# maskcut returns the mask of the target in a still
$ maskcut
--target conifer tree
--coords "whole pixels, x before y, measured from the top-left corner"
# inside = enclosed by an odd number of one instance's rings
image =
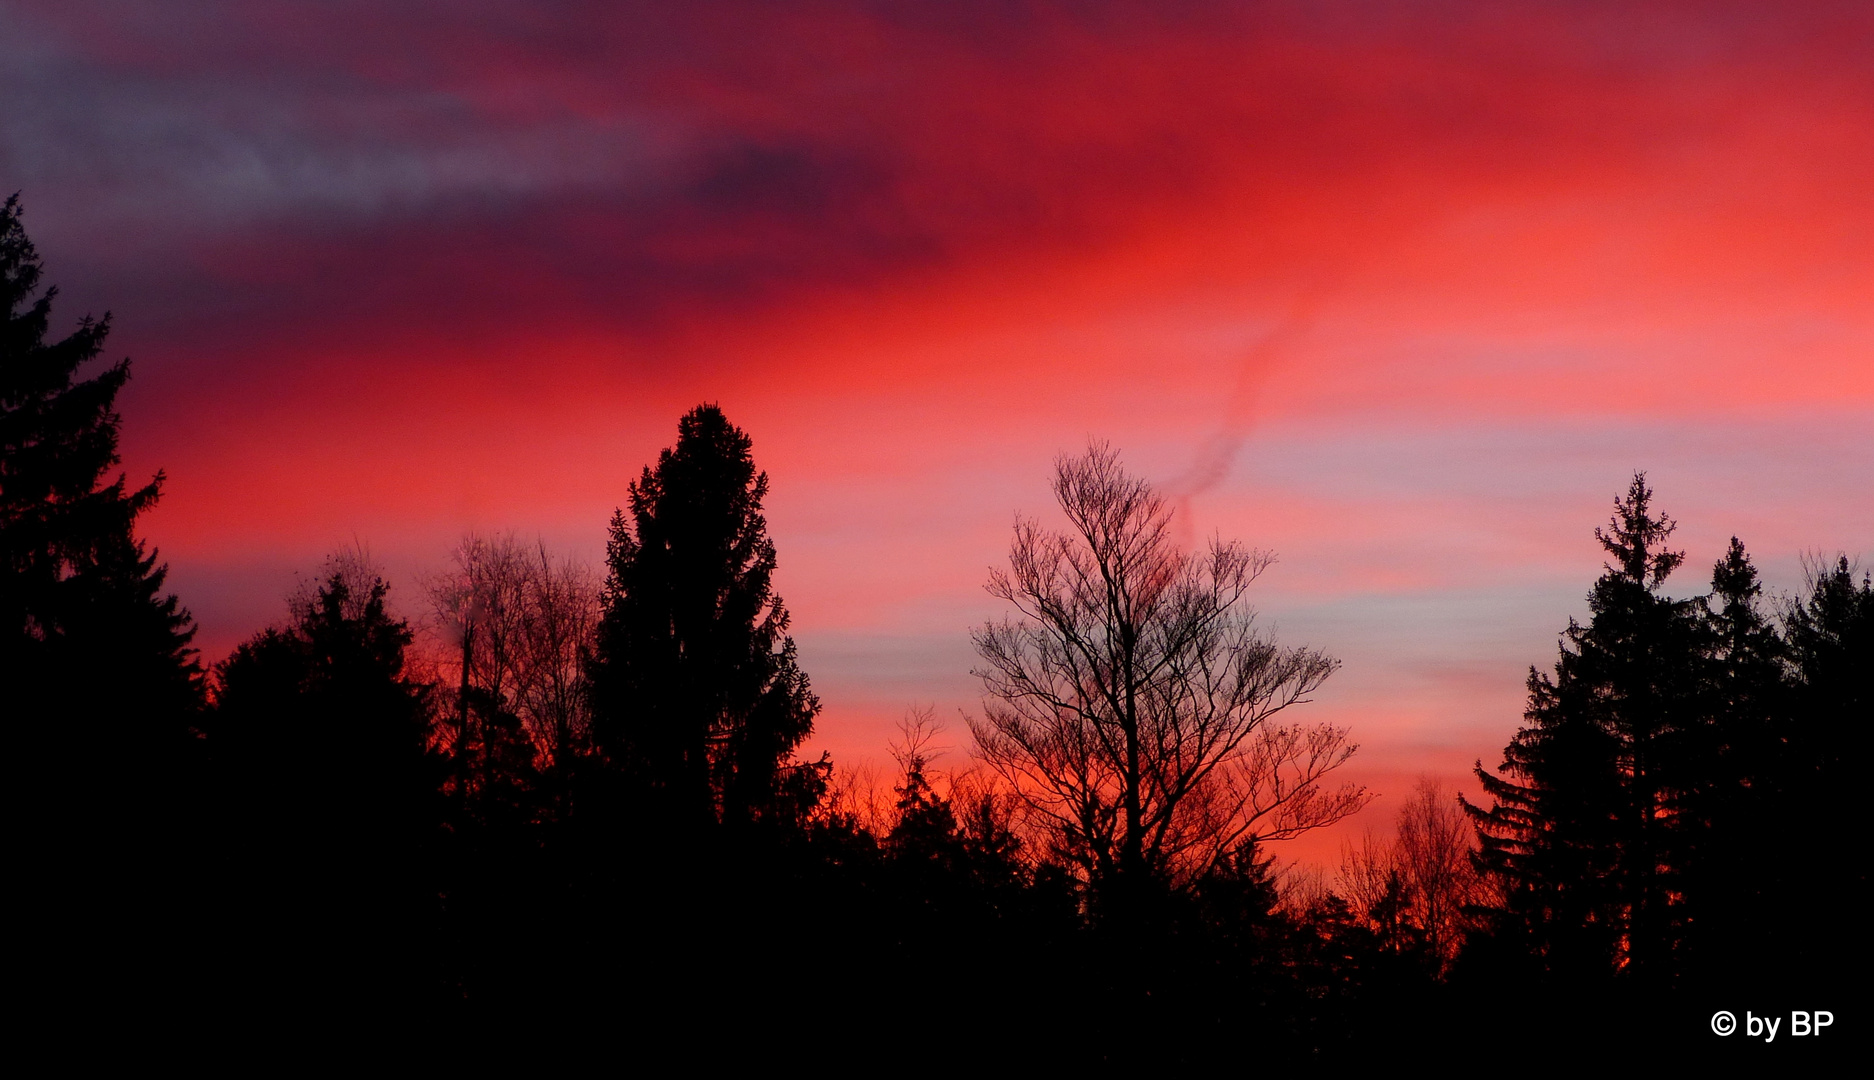
[[[1831,565],[1815,566],[1810,573],[1807,594],[1790,601],[1784,608],[1784,633],[1802,728],[1794,737],[1806,765],[1831,780],[1847,780],[1848,770],[1863,766],[1869,731],[1868,717],[1874,713],[1874,580],[1865,571],[1857,583],[1855,567],[1842,555]],[[1830,789],[1845,811],[1852,786]]]
[[[1720,967],[1737,968],[1784,936],[1776,898],[1790,874],[1760,857],[1777,845],[1787,766],[1788,697],[1783,672],[1784,644],[1759,604],[1763,586],[1742,543],[1733,536],[1726,554],[1713,566],[1711,591],[1702,606],[1706,653],[1702,677],[1704,723],[1688,734],[1686,770],[1691,773],[1675,825],[1682,863],[1680,883],[1688,911],[1688,969],[1706,971]],[[1741,872],[1756,863],[1756,873]]]
[[[1869,759],[1870,717],[1874,715],[1874,580],[1841,555],[1831,564],[1812,565],[1805,593],[1784,603],[1782,617],[1790,691],[1789,715],[1779,789],[1784,798],[1776,817],[1783,854],[1791,877],[1779,915],[1808,929],[1789,934],[1790,948],[1776,965],[1792,985],[1843,988],[1862,978],[1870,954],[1867,909],[1869,900],[1868,861],[1864,858],[1862,772]]]
[[[274,993],[318,999],[340,994],[347,1001],[406,1000],[421,980],[422,946],[436,919],[438,843],[444,808],[438,792],[447,766],[430,748],[431,688],[405,670],[411,631],[387,609],[388,585],[358,557],[338,556],[315,583],[291,599],[291,621],[250,638],[217,668],[219,691],[209,733],[227,786],[229,827],[242,871],[234,880],[239,917],[253,920],[237,934],[261,946],[259,970],[246,974]]]
[[[129,376],[128,360],[85,371],[102,351],[111,320],[83,318],[66,337],[48,339],[55,287],[41,288],[41,262],[23,227],[17,195],[0,206],[0,669],[1,712],[22,772],[15,869],[21,903],[39,912],[22,920],[56,947],[57,965],[29,982],[41,997],[98,993],[97,973],[109,971],[112,990],[130,995],[156,991],[135,982],[160,979],[166,1001],[189,1001],[205,979],[200,965],[185,963],[206,931],[204,869],[214,862],[205,842],[205,758],[199,732],[203,687],[188,614],[163,590],[166,570],[135,535],[135,520],[157,501],[163,474],[134,489],[119,472],[117,395]]]
[[[591,673],[595,739],[606,758],[629,774],[674,821],[739,823],[794,815],[816,796],[824,770],[792,764],[793,751],[810,733],[819,705],[797,663],[785,606],[771,588],[777,558],[760,508],[769,483],[753,464],[750,439],[713,405],[703,405],[681,418],[678,441],[630,487],[629,508],[613,517],[603,615]]]
[[[256,783],[255,795],[311,831],[382,834],[418,826],[433,813],[442,764],[430,747],[430,687],[409,675],[404,661],[413,633],[387,610],[388,584],[359,558],[341,555],[330,562],[318,582],[290,600],[291,620],[285,627],[266,629],[239,647],[217,668],[219,690],[212,734],[231,771]]]
[[[112,789],[144,783],[191,751],[202,694],[201,671],[189,646],[193,631],[189,615],[163,589],[166,570],[135,536],[135,521],[158,500],[163,475],[132,490],[123,474],[108,476],[119,462],[116,397],[130,375],[127,359],[82,378],[82,369],[101,354],[111,320],[85,318],[63,339],[47,340],[56,286],[40,291],[41,263],[23,228],[17,195],[0,208],[0,294],[6,309],[0,329],[0,629],[5,679],[20,728],[44,745],[48,760],[110,771]]]
[[[1676,524],[1652,511],[1644,474],[1636,474],[1625,497],[1617,501],[1610,528],[1595,533],[1612,560],[1588,597],[1592,617],[1587,626],[1569,622],[1553,677],[1531,669],[1525,725],[1506,748],[1500,777],[1475,770],[1493,806],[1487,810],[1466,803],[1480,834],[1482,867],[1501,878],[1514,927],[1556,972],[1587,978],[1622,970],[1645,979],[1669,973],[1678,932],[1683,840],[1680,817],[1688,791],[1698,785],[1693,748],[1705,725],[1701,687],[1706,647],[1694,602],[1667,598],[1659,590],[1684,556],[1664,546]]]

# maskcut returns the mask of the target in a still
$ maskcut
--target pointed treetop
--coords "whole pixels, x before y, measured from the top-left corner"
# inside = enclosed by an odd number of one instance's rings
[[[42,263],[24,228],[18,194],[14,194],[0,208],[0,299],[5,303],[0,315],[0,410],[22,410],[20,417],[38,417],[48,409],[47,401],[71,389],[76,369],[97,356],[109,331],[109,313],[99,320],[84,316],[75,332],[60,341],[47,342],[51,307],[58,294],[56,286],[48,287],[34,299],[42,280]],[[66,406],[66,410],[109,414],[109,400],[127,377],[127,364],[115,365],[86,384],[87,389]],[[4,446],[13,450],[37,438],[44,423],[15,418],[8,423]],[[114,433],[114,414],[103,417]],[[100,469],[116,463],[113,456]],[[61,491],[68,498],[76,492]]]
[[[25,232],[21,220],[22,210],[19,204],[19,195],[15,193],[7,198],[0,210],[0,291],[6,299],[9,314],[37,289],[41,274],[40,262],[35,249]]]
[[[1645,472],[1636,470],[1625,498],[1616,499],[1614,514],[1607,530],[1596,528],[1595,537],[1613,557],[1616,565],[1609,565],[1608,570],[1648,589],[1656,590],[1684,558],[1684,552],[1665,550],[1664,543],[1676,528],[1676,522],[1662,514],[1654,516],[1649,509],[1652,492],[1645,482]]]
[[[1726,607],[1737,604],[1751,605],[1763,590],[1755,568],[1739,539],[1734,536],[1724,557],[1714,564],[1712,578],[1714,598],[1723,601]]]

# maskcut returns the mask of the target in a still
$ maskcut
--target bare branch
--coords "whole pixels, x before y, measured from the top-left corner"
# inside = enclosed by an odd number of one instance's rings
[[[1091,878],[1113,872],[1156,875],[1177,883],[1201,875],[1241,842],[1291,837],[1354,813],[1368,798],[1356,784],[1329,789],[1323,780],[1355,752],[1343,729],[1274,724],[1275,713],[1306,700],[1338,666],[1318,650],[1281,648],[1257,629],[1246,593],[1274,556],[1217,538],[1198,555],[1179,551],[1172,540],[1171,507],[1143,480],[1126,474],[1111,447],[1096,442],[1083,455],[1058,459],[1053,491],[1070,528],[1058,533],[1018,516],[1007,570],[992,570],[986,589],[1015,608],[1014,615],[978,627],[972,636],[985,693],[984,713],[968,720],[980,758],[1023,800],[1027,819],[1051,846]]]

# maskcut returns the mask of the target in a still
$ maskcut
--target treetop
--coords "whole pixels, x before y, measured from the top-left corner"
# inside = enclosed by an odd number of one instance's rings
[[[1666,550],[1663,545],[1677,527],[1677,522],[1662,514],[1656,516],[1649,510],[1653,493],[1646,483],[1644,471],[1636,471],[1625,497],[1617,498],[1608,529],[1596,528],[1595,537],[1613,558],[1616,565],[1607,565],[1609,572],[1623,577],[1652,591],[1658,589],[1665,579],[1685,559],[1683,551]]]

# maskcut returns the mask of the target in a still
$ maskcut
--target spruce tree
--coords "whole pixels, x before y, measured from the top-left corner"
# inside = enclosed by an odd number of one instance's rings
[[[18,725],[58,768],[79,763],[120,795],[137,788],[142,803],[189,780],[158,775],[191,756],[202,693],[201,671],[188,644],[194,632],[189,615],[163,589],[166,570],[135,536],[135,521],[158,500],[163,474],[133,490],[124,475],[109,476],[119,463],[116,397],[130,375],[126,359],[82,377],[82,369],[100,356],[111,320],[83,318],[71,335],[47,340],[56,286],[40,291],[41,263],[23,228],[17,195],[0,208],[0,293],[6,313],[0,328],[0,629],[5,679]]]
[[[1705,660],[1700,688],[1704,722],[1687,733],[1685,766],[1689,776],[1675,824],[1681,863],[1679,880],[1688,915],[1686,969],[1703,973],[1750,966],[1786,938],[1777,898],[1789,876],[1785,868],[1762,857],[1777,847],[1782,825],[1778,820],[1788,793],[1784,789],[1788,711],[1783,666],[1784,644],[1761,607],[1762,585],[1742,542],[1733,536],[1726,554],[1713,567],[1711,592],[1703,601]]]
[[[591,672],[595,738],[602,753],[647,794],[668,826],[795,818],[816,796],[822,770],[792,764],[792,753],[810,733],[818,705],[787,634],[789,615],[771,585],[777,558],[761,512],[769,481],[753,464],[750,439],[713,405],[703,405],[681,418],[678,441],[630,486],[629,509],[613,517],[603,615]]]
[[[103,350],[111,320],[84,318],[63,338],[49,338],[56,287],[41,288],[41,264],[13,196],[0,207],[0,569],[0,709],[22,770],[13,869],[26,924],[57,963],[24,979],[42,1002],[68,995],[94,1002],[117,993],[188,1009],[214,980],[200,961],[212,895],[205,752],[199,732],[204,683],[190,643],[192,620],[164,590],[165,568],[135,535],[135,522],[157,501],[163,474],[134,489],[119,472],[117,395],[129,376],[128,360],[86,370]]]
[[[1608,527],[1595,535],[1612,559],[1589,595],[1591,618],[1586,627],[1569,621],[1553,677],[1531,669],[1525,725],[1506,748],[1500,777],[1475,770],[1493,806],[1487,810],[1467,804],[1480,833],[1482,867],[1498,876],[1505,888],[1512,933],[1523,935],[1552,971],[1570,978],[1593,978],[1620,970],[1646,981],[1669,976],[1681,922],[1682,809],[1698,783],[1695,748],[1706,724],[1701,691],[1707,649],[1695,602],[1667,598],[1660,588],[1684,556],[1664,546],[1676,525],[1653,510],[1643,474],[1637,474]]]
[[[1787,601],[1781,610],[1791,699],[1780,779],[1779,848],[1789,879],[1780,917],[1798,926],[1776,968],[1788,986],[1842,989],[1863,977],[1869,957],[1868,908],[1868,861],[1864,854],[1862,786],[1874,713],[1874,580],[1841,555],[1833,562],[1812,566],[1804,593]]]
[[[1817,773],[1816,781],[1844,781],[1866,761],[1870,716],[1874,716],[1874,580],[1864,571],[1856,581],[1856,567],[1843,555],[1833,563],[1812,568],[1806,594],[1789,601],[1784,608],[1784,630],[1800,728],[1791,735],[1804,767]],[[1836,800],[1844,820],[1852,815],[1848,794],[1854,786],[1820,788]]]

